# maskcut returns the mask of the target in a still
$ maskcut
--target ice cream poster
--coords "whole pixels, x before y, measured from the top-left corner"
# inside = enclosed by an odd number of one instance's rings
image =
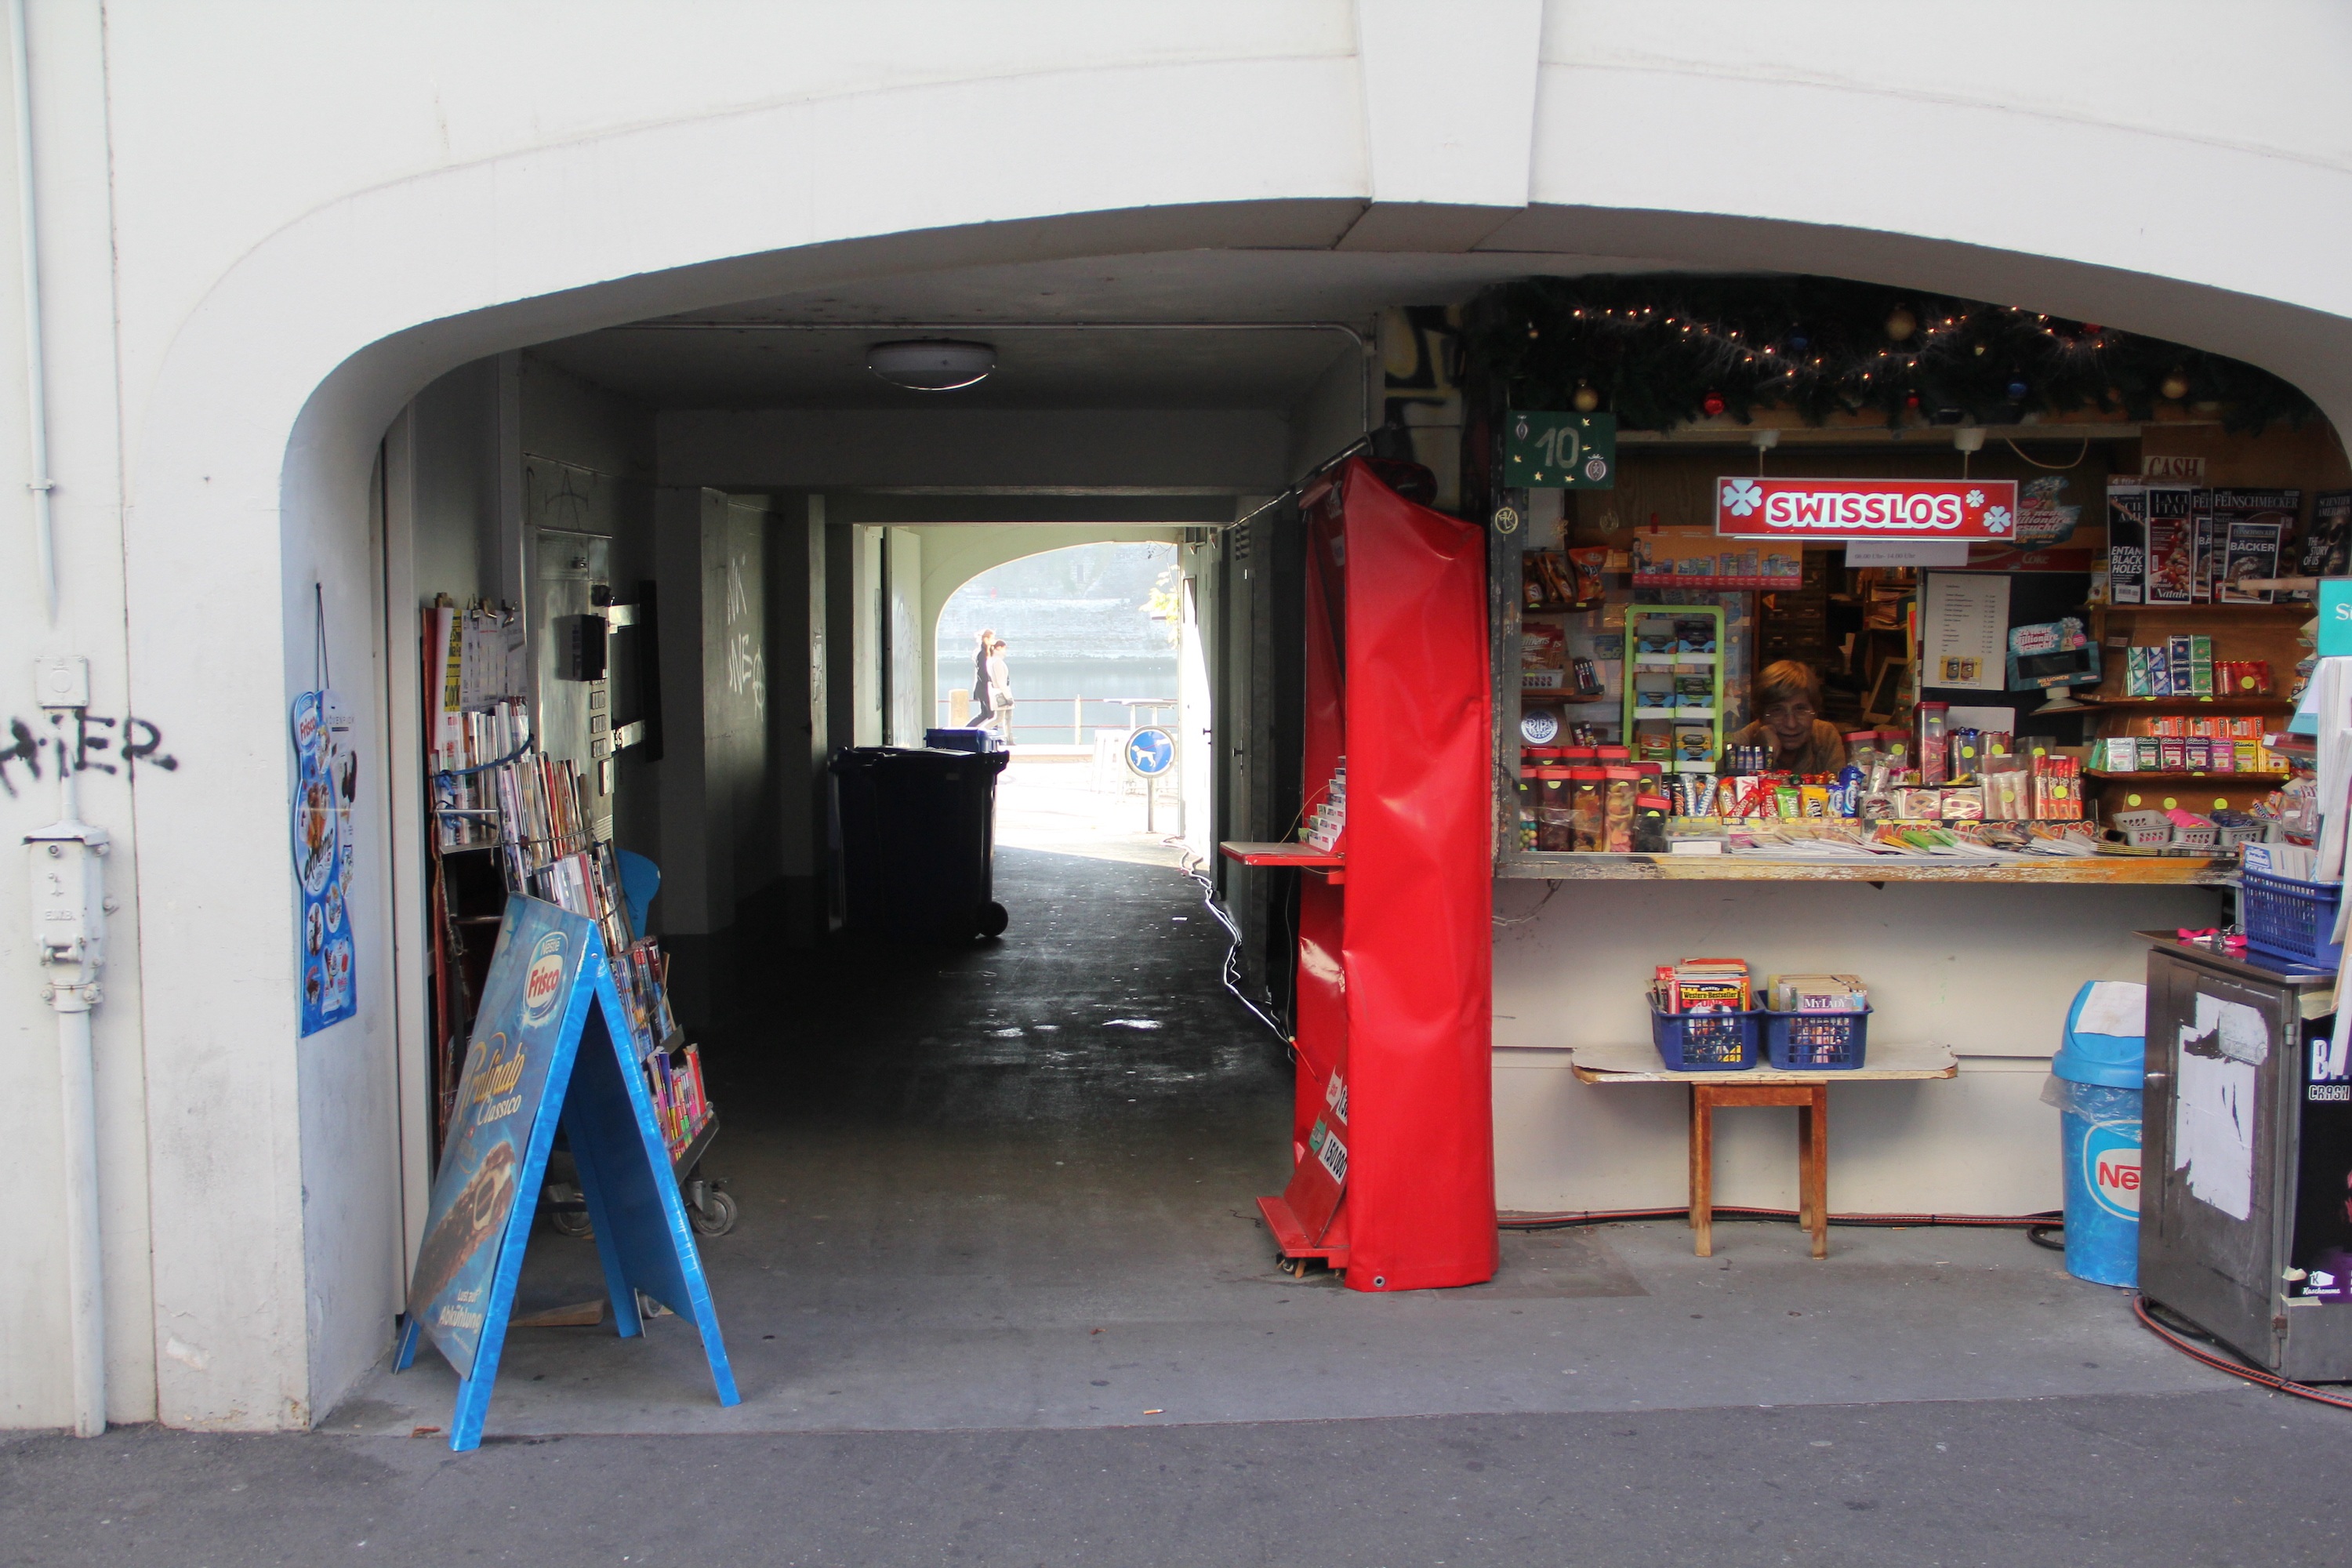
[[[300,985],[300,1034],[306,1037],[356,1014],[355,952],[349,900],[354,879],[355,841],[352,820],[357,788],[358,758],[352,745],[352,726],[349,709],[331,688],[301,693],[292,704],[289,728],[296,763],[292,812],[292,851],[300,899],[298,934],[298,969]]]
[[[409,1290],[410,1310],[461,1376],[471,1377],[493,1286],[517,1204],[535,1205],[536,1194],[520,1191],[534,1133],[557,1115],[561,1106],[548,1104],[551,1072],[562,1054],[566,1005],[587,946],[585,922],[536,900],[512,899],[493,952],[477,1023],[469,1042],[446,1144],[433,1184],[425,1231]]]

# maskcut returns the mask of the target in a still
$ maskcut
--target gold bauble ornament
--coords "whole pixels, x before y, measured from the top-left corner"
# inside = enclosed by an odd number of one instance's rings
[[[1898,307],[1886,320],[1885,329],[1887,336],[1897,342],[1910,339],[1917,329],[1917,319],[1909,309]]]
[[[2168,400],[2178,401],[2185,399],[2190,391],[2190,384],[2184,373],[2177,370],[2166,377],[2159,389],[2163,397]]]
[[[1588,414],[1597,410],[1600,401],[1599,394],[1588,386],[1580,384],[1572,396],[1572,405],[1577,412]]]

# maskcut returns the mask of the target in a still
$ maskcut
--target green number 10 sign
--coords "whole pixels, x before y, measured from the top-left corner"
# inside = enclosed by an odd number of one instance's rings
[[[1614,415],[1513,411],[1505,416],[1505,475],[1502,482],[1505,488],[1612,489],[1614,484],[1616,422]]]

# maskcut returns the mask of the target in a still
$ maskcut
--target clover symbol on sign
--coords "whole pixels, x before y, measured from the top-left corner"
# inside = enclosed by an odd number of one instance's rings
[[[1969,509],[1980,508],[1985,504],[1986,497],[1981,489],[1971,489],[1967,494],[1966,504]]]
[[[1996,506],[1987,510],[1984,519],[1985,524],[1989,531],[1995,532],[2007,532],[2011,520],[2009,508]]]
[[[1764,499],[1757,480],[1741,479],[1727,481],[1722,493],[1722,506],[1735,517],[1746,517],[1757,510]]]

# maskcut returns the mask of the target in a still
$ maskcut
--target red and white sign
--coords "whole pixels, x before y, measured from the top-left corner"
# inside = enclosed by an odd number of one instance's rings
[[[1717,481],[1716,532],[1721,537],[1829,541],[1866,539],[2012,541],[2019,505],[2014,480],[1944,480],[1725,477]]]

